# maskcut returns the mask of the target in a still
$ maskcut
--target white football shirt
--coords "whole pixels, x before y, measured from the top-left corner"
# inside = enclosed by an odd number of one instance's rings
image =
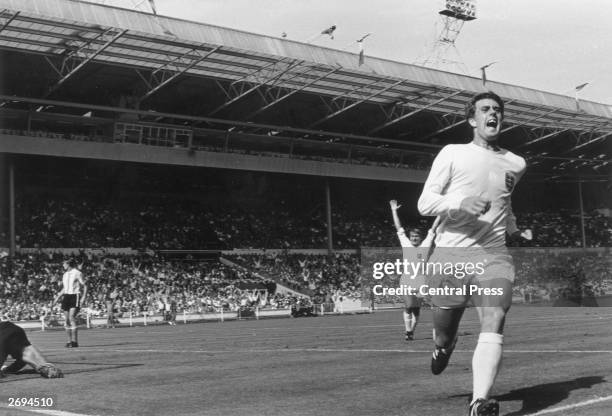
[[[489,150],[472,143],[447,145],[443,148],[435,159],[418,202],[418,210],[423,215],[432,216],[441,215],[441,221],[437,231],[435,242],[437,247],[482,247],[493,248],[505,246],[505,234],[517,231],[515,218],[512,212],[510,197],[515,185],[525,173],[526,163],[523,158],[505,149]],[[491,202],[488,212],[478,216],[474,216],[458,210],[463,199],[471,196],[479,196]]]
[[[414,248],[414,245],[410,241],[403,227],[400,227],[397,232],[397,235],[400,242],[401,247],[406,248]],[[424,239],[419,247],[428,248],[431,244],[435,236],[435,233],[433,229],[430,229],[425,239]]]
[[[81,286],[83,284],[82,273],[76,269],[72,269],[64,273],[63,278],[63,284],[64,294],[80,294]]]

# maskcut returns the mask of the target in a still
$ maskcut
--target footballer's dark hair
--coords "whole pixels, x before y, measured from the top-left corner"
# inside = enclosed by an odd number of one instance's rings
[[[423,238],[423,232],[417,227],[412,227],[408,229],[408,235],[410,235],[410,233],[415,233],[419,235],[419,237]]]
[[[473,97],[470,101],[466,103],[465,108],[465,113],[466,121],[474,117],[475,112],[476,102],[483,99],[491,99],[495,101],[499,104],[501,111],[502,117],[504,113],[504,103],[502,99],[496,94],[490,91],[487,92],[479,93]]]

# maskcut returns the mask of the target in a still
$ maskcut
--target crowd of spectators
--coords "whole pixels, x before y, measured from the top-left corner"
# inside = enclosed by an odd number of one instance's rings
[[[358,298],[361,294],[360,263],[359,258],[356,254],[336,253],[332,255],[322,255],[292,254],[285,252],[283,253],[274,253],[228,256],[228,258],[263,276],[268,277],[281,284],[304,293],[311,294],[315,304],[329,304],[334,302],[333,297],[343,296]]]
[[[114,255],[85,252],[80,258],[80,267],[88,282],[87,308],[93,316],[104,315],[107,311],[106,301],[112,298],[117,315],[121,317],[129,315],[140,316],[144,313],[160,313],[171,298],[179,312],[198,313],[225,311],[235,311],[244,306],[264,308],[282,308],[289,307],[298,300],[294,297],[276,293],[276,282],[253,277],[250,272],[215,262],[170,261],[151,255]],[[59,314],[59,305],[52,305],[53,298],[60,288],[64,256],[60,254],[37,253],[17,256],[10,259],[5,255],[0,262],[0,295],[0,314],[4,319],[17,320],[27,320],[38,319],[42,316]]]
[[[516,272],[516,277],[513,294],[522,298],[525,302],[530,303],[534,301],[548,301],[553,302],[560,299],[583,298],[602,296],[612,293],[612,261],[606,253],[577,251],[576,252],[560,251],[555,249],[539,250],[516,249],[512,251]]]
[[[89,192],[73,197],[64,192],[55,194],[22,193],[18,195],[16,211],[17,248],[81,248],[82,269],[91,286],[89,312],[94,315],[104,315],[109,292],[114,292],[115,306],[120,316],[156,312],[166,307],[167,299],[172,298],[180,311],[200,313],[222,310],[237,310],[245,305],[274,308],[289,307],[306,301],[275,293],[274,284],[280,284],[308,296],[313,304],[333,305],[343,298],[358,299],[362,296],[359,255],[340,252],[330,255],[291,254],[290,249],[321,249],[327,247],[326,216],[322,205],[310,205],[306,210],[297,204],[280,200],[235,204],[204,204],[197,198],[176,200],[176,195],[161,195],[99,199]],[[577,211],[559,210],[542,212],[516,212],[520,229],[531,228],[534,240],[514,243],[518,250],[516,296],[525,299],[550,299],[611,293],[610,263],[594,255],[580,255],[566,258],[549,254],[520,256],[520,249],[548,247],[577,248],[582,246],[581,221]],[[58,305],[51,307],[51,299],[58,289],[63,257],[59,255],[41,251],[35,254],[21,254],[10,260],[0,259],[0,312],[6,319],[34,319],[57,313]],[[354,250],[364,247],[398,247],[398,241],[385,200],[378,209],[356,211],[344,201],[335,203],[332,215],[334,248]],[[168,261],[155,254],[164,249],[205,249],[261,249],[263,254],[236,255],[227,258],[243,267],[232,267],[216,262]],[[612,220],[601,211],[592,211],[584,217],[587,247],[611,247]],[[92,254],[96,249],[130,247],[148,254],[138,256]],[[403,219],[405,226],[416,226],[426,232],[432,218]],[[7,235],[3,233],[1,246],[7,244]]]
[[[557,211],[531,212],[517,213],[517,223],[521,229],[530,228],[533,232],[533,240],[522,244],[523,246],[540,247],[582,247],[582,236],[580,218],[578,211],[559,210]],[[588,247],[612,247],[612,219],[603,215],[596,210],[584,216],[586,242]]]
[[[39,247],[70,248],[129,247],[159,249],[204,248],[211,242],[211,232],[206,213],[200,213],[196,205],[187,203],[175,204],[168,200],[164,200],[143,204],[138,201],[123,201],[119,203],[104,202],[90,198],[60,198],[52,199],[39,195],[28,195],[28,197],[19,199],[17,205],[17,244],[22,247],[35,248]]]
[[[168,260],[154,255],[122,255],[88,251],[82,251],[78,258],[89,288],[87,310],[93,317],[107,314],[107,303],[111,298],[118,318],[162,313],[171,299],[179,313],[206,313],[224,311],[236,311],[242,308],[304,308],[304,304],[324,304],[328,312],[334,310],[333,305],[345,298],[356,300],[363,298],[361,279],[360,258],[357,254],[337,253],[332,255],[294,254],[288,252],[230,255],[225,256],[226,261],[205,261]],[[516,268],[514,295],[527,302],[609,295],[612,291],[611,263],[606,254],[598,251],[573,251],[554,249],[535,249],[517,248],[512,250]],[[34,320],[59,314],[59,305],[52,305],[52,299],[59,289],[63,272],[62,264],[66,257],[62,254],[37,252],[13,257],[3,256],[0,262],[0,315],[3,319],[18,320]],[[276,290],[278,284],[292,288],[305,296],[281,295]],[[376,298],[376,303],[401,303],[401,298],[386,298]]]
[[[248,206],[232,205],[226,206],[204,205],[195,201],[173,201],[172,197],[152,199],[123,200],[119,202],[103,201],[85,197],[74,198],[44,197],[30,194],[19,199],[17,207],[17,246],[32,248],[40,247],[49,248],[77,247],[81,248],[124,247],[157,249],[200,249],[214,246],[227,249],[236,248],[277,249],[327,248],[327,235],[325,215],[321,207],[310,212],[301,212],[283,201],[279,203]],[[338,249],[355,249],[363,246],[376,247],[397,246],[397,239],[386,206],[357,216],[348,206],[340,205],[332,211],[333,237],[334,247]],[[577,212],[559,210],[555,212],[525,212],[516,214],[519,227],[532,229],[534,239],[518,245],[537,247],[582,247],[580,219]],[[612,219],[594,212],[585,217],[586,244],[591,247],[609,247],[612,242]],[[427,231],[432,219],[414,218],[407,223]]]

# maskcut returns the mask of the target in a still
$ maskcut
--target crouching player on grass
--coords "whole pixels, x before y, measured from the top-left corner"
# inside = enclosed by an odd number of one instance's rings
[[[432,374],[440,374],[446,367],[456,342],[458,326],[466,306],[471,302],[476,306],[481,326],[479,338],[472,358],[473,380],[473,392],[469,410],[469,416],[498,416],[499,406],[496,400],[490,398],[490,393],[501,364],[504,322],[510,306],[514,269],[512,259],[505,246],[505,235],[525,235],[518,231],[511,207],[511,195],[515,185],[525,173],[526,164],[523,158],[498,146],[498,139],[501,131],[504,112],[504,103],[495,93],[487,92],[474,96],[466,106],[466,119],[473,131],[473,139],[470,143],[445,146],[435,159],[418,202],[418,210],[422,215],[442,217],[435,241],[436,248],[428,261],[435,262],[485,261],[484,273],[464,279],[439,277],[439,287],[474,284],[484,289],[501,288],[505,296],[479,296],[457,293],[450,295],[433,296],[434,311],[435,347],[431,363]],[[485,255],[480,260],[472,257],[473,250]]]
[[[28,364],[43,377],[48,378],[62,378],[63,374],[60,369],[49,363],[36,347],[31,344],[22,328],[10,322],[0,322],[0,367],[0,378],[6,376],[6,374],[15,374]],[[16,360],[12,364],[5,366],[3,365],[9,354]]]

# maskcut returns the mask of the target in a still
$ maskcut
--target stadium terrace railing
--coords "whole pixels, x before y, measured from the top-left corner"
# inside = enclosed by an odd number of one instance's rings
[[[241,314],[240,311],[225,311],[221,310],[217,312],[197,313],[184,311],[177,314],[175,321],[185,324],[189,322],[200,322],[213,321],[220,322],[244,319],[248,318],[261,319],[268,318],[291,317],[291,308],[272,309],[262,308],[254,308],[252,314]],[[120,326],[144,326],[162,324],[167,324],[170,322],[166,314],[160,313],[142,312],[137,314],[129,312],[126,316],[117,317],[115,325]],[[63,328],[63,317],[60,316],[56,317],[43,317],[38,321],[20,321],[15,323],[24,328],[31,329],[39,329],[44,330],[56,328]],[[107,326],[107,316],[103,315],[95,315],[87,313],[84,318],[84,323],[88,328],[95,327],[102,327]]]
[[[212,321],[219,322],[249,319],[256,319],[285,318],[301,316],[315,316],[362,313],[372,313],[372,308],[348,308],[336,307],[332,304],[313,304],[302,308],[301,310],[307,310],[311,313],[299,314],[300,308],[282,308],[278,309],[260,308],[242,308],[236,311],[224,311],[201,313],[196,313],[184,311],[177,314],[174,322],[185,324],[192,322],[208,322]],[[137,314],[132,313],[116,318],[114,326],[128,327],[167,324],[171,322],[166,314],[160,313],[141,312]],[[20,321],[14,322],[25,329],[40,329],[41,331],[63,328],[63,316],[43,316],[40,320]],[[88,328],[108,326],[108,317],[104,315],[95,315],[86,313],[82,324]]]

